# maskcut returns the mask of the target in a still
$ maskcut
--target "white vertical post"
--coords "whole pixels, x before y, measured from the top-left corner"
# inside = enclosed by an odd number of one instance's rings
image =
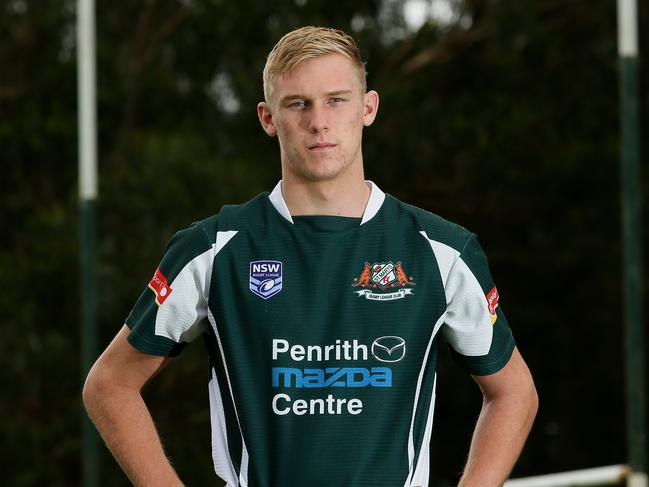
[[[96,225],[97,173],[96,96],[95,11],[94,0],[77,0],[77,29],[78,115],[79,159],[80,243],[80,284],[81,344],[81,382],[83,382],[97,355],[97,326]],[[81,444],[82,470],[82,486],[87,487],[97,487],[99,483],[98,436],[87,415],[82,409],[81,414],[82,440]]]
[[[94,200],[97,196],[97,165],[96,132],[96,92],[95,41],[95,13],[94,0],[78,0],[77,7],[77,50],[78,72],[78,113],[79,135],[79,192],[81,200]]]
[[[624,355],[625,359],[627,456],[631,471],[627,486],[632,487],[648,487],[646,435],[646,395],[644,338],[643,273],[641,190],[640,135],[639,125],[637,5],[635,0],[618,0],[618,44],[620,75],[621,171],[622,244],[623,252],[623,291],[625,334]]]

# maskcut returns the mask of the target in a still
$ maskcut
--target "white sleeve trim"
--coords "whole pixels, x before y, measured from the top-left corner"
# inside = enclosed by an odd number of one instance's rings
[[[482,356],[488,354],[491,347],[493,332],[493,326],[485,294],[475,276],[463,260],[458,258],[450,273],[446,287],[447,301],[446,336],[455,351],[465,356]]]
[[[237,231],[227,231],[225,232],[217,232],[216,241],[212,247],[188,262],[182,270],[170,284],[172,291],[164,302],[159,306],[155,322],[155,334],[170,339],[176,343],[190,342],[202,334],[205,329],[212,271],[214,258],[237,233]]]
[[[445,292],[447,306],[444,333],[451,346],[459,353],[466,356],[479,356],[486,355],[490,350],[493,334],[493,327],[486,296],[474,274],[463,260],[459,251],[443,243],[429,238],[424,230],[420,234],[427,240],[436,258]]]

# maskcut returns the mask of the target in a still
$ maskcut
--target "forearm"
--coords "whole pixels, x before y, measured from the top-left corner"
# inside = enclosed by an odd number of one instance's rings
[[[466,466],[459,487],[497,487],[502,485],[507,478],[520,454],[522,448],[531,428],[538,406],[538,401],[535,389],[520,394],[490,399],[485,399],[473,436]]]
[[[106,384],[90,378],[84,388],[84,403],[90,417],[99,431],[106,444],[134,486],[179,486],[183,485],[164,453],[162,445],[150,414],[139,392],[116,384]]]

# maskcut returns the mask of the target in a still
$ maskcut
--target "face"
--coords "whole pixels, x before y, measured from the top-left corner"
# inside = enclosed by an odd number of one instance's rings
[[[342,177],[354,168],[362,170],[361,140],[363,127],[371,124],[375,118],[378,105],[378,95],[374,90],[364,94],[355,68],[350,60],[339,54],[329,54],[303,63],[286,75],[277,77],[273,82],[272,99],[268,104],[263,102],[258,105],[258,114],[263,128],[269,135],[278,137],[281,155],[283,175],[307,181],[324,181]]]

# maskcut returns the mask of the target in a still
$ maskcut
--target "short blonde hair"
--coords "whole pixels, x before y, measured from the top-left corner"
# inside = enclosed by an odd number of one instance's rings
[[[361,58],[360,52],[354,39],[349,35],[339,29],[310,26],[306,26],[285,34],[274,47],[268,56],[263,73],[263,87],[265,100],[269,104],[272,93],[272,82],[279,75],[283,75],[290,72],[303,62],[329,54],[340,54],[349,59],[356,68],[363,94],[366,90],[366,75],[365,64]]]

